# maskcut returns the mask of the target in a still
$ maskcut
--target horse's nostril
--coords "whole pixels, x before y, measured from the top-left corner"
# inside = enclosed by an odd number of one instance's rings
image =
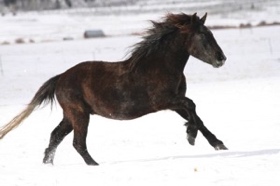
[[[220,61],[225,61],[227,59],[225,55],[222,53],[218,53],[217,56],[217,60]]]

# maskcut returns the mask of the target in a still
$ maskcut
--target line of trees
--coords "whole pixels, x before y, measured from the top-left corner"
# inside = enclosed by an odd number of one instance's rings
[[[106,6],[125,5],[134,3],[142,0],[0,0],[0,12],[3,16],[6,14],[11,12],[12,14],[16,15],[17,11],[20,10],[24,11],[33,10],[44,10],[59,9],[77,7],[91,7]]]
[[[25,10],[34,10],[55,9],[68,8],[75,7],[97,6],[108,5],[113,5],[128,4],[138,1],[136,0],[0,0],[0,7],[9,7],[14,6],[18,9]]]
[[[96,0],[0,0],[0,6],[5,7],[9,7],[13,6],[17,7],[17,9],[29,10],[44,9],[59,9],[61,8],[72,7],[74,2],[74,4],[84,4],[88,2],[92,2]]]

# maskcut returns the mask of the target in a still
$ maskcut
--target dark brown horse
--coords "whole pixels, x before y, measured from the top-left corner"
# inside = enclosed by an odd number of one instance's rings
[[[200,18],[195,14],[191,15],[182,14],[168,14],[162,22],[152,22],[153,26],[141,42],[137,44],[128,59],[120,62],[111,63],[99,61],[83,62],[71,68],[65,72],[50,79],[40,88],[26,109],[12,120],[12,121],[0,129],[0,138],[3,138],[9,131],[18,126],[20,122],[30,115],[33,110],[45,101],[54,102],[55,95],[63,110],[64,117],[60,123],[52,132],[49,145],[45,152],[44,163],[53,163],[55,152],[58,146],[67,134],[74,130],[74,135],[73,146],[88,165],[98,165],[88,153],[86,142],[90,114],[95,114],[112,119],[125,120],[136,118],[154,112],[167,109],[175,111],[187,121],[187,138],[190,144],[194,145],[198,130],[201,132],[208,141],[216,150],[227,149],[224,145],[222,141],[218,140],[204,125],[202,121],[196,113],[196,107],[193,101],[185,96],[186,90],[186,82],[183,71],[189,57],[191,55],[215,67],[219,67],[223,65],[226,58],[213,36],[210,30],[204,25],[207,14]]]

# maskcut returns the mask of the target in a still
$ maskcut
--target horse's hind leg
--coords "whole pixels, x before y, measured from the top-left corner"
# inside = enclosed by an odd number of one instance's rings
[[[92,157],[90,155],[87,149],[86,143],[86,139],[88,130],[89,118],[89,113],[81,112],[83,111],[78,111],[78,109],[74,109],[72,110],[71,111],[71,115],[74,132],[74,136],[73,145],[74,147],[88,165],[98,165],[98,163],[94,161]]]
[[[53,164],[53,161],[56,149],[61,142],[67,134],[68,135],[73,129],[73,128],[70,122],[65,118],[60,122],[60,123],[53,131],[51,134],[50,142],[48,147],[45,151],[45,156],[43,160],[43,163],[49,163]]]

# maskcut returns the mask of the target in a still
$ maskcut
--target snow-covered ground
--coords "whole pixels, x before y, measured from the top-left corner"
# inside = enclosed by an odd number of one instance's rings
[[[186,140],[184,120],[171,111],[164,111],[148,115],[138,119],[129,121],[115,121],[92,115],[87,143],[90,153],[101,166],[93,167],[87,166],[72,146],[72,134],[68,136],[58,148],[53,166],[42,164],[43,153],[48,144],[50,132],[61,121],[62,113],[58,104],[52,109],[48,106],[36,111],[18,128],[7,135],[0,143],[0,186],[23,185],[27,186],[36,185],[56,186],[73,185],[177,185],[221,185],[272,186],[280,184],[280,114],[280,26],[247,29],[213,30],[214,35],[228,58],[224,67],[216,69],[194,58],[190,59],[185,70],[188,81],[188,89],[187,96],[194,100],[197,106],[197,111],[207,127],[222,140],[230,151],[214,151],[201,134],[197,136],[196,146],[190,146]],[[20,15],[16,17],[7,16],[0,19],[0,42],[9,41],[11,45],[0,45],[0,125],[4,125],[25,107],[39,87],[49,78],[82,61],[89,60],[103,60],[114,61],[124,59],[129,51],[129,47],[142,39],[128,34],[134,32],[142,32],[149,24],[143,20],[159,20],[162,14],[157,13],[111,16],[79,16],[66,13],[40,15],[34,12]],[[255,16],[234,18],[230,17],[222,18],[217,14],[208,16],[208,24],[236,24],[253,21],[257,22],[266,19],[271,20],[269,12],[262,11],[258,20]],[[82,34],[84,29],[101,28],[112,37],[84,40]],[[36,43],[13,44],[15,38],[32,39]],[[61,37],[74,37],[73,41],[61,41]]]

